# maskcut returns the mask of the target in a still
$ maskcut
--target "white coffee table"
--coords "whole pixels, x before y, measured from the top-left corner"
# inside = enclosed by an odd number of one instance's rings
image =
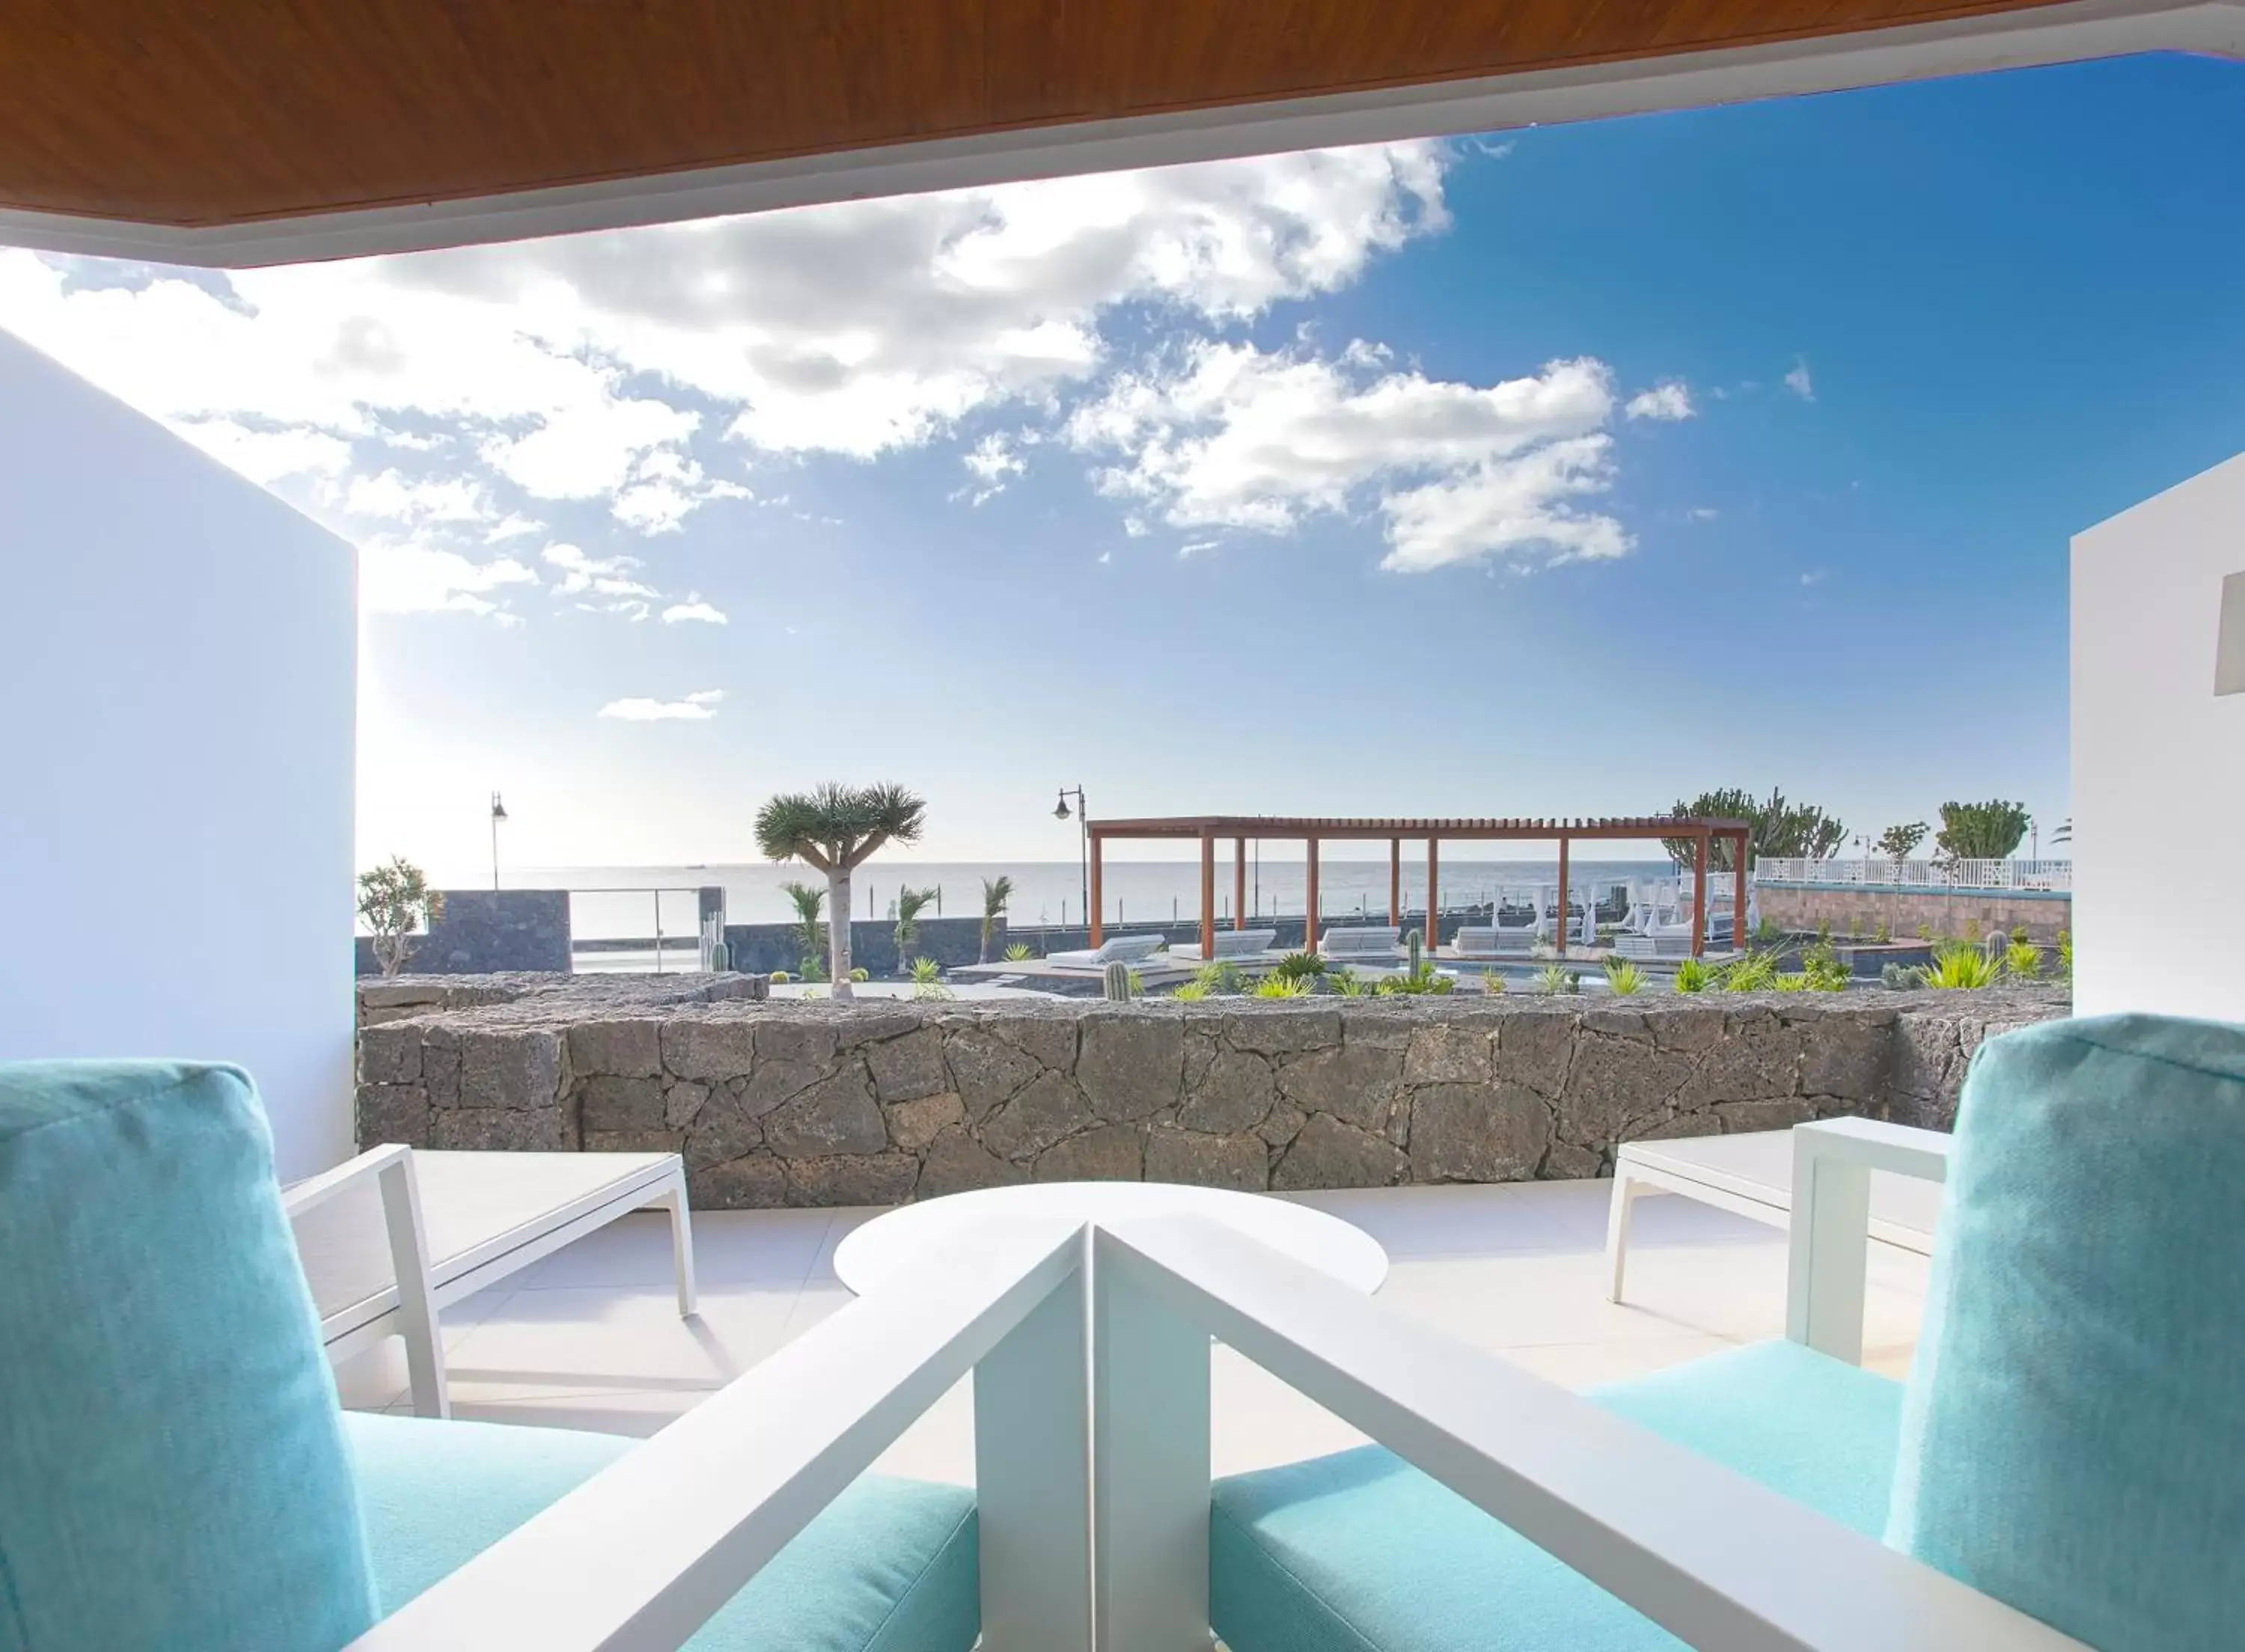
[[[1270,1196],[1172,1184],[1115,1181],[1035,1184],[972,1191],[898,1208],[856,1229],[837,1249],[834,1269],[844,1286],[861,1297],[878,1290],[926,1257],[930,1249],[962,1228],[981,1222],[1061,1218],[1097,1222],[1177,1214],[1195,1214],[1222,1223],[1368,1295],[1380,1290],[1388,1269],[1386,1251],[1370,1235],[1323,1211]]]

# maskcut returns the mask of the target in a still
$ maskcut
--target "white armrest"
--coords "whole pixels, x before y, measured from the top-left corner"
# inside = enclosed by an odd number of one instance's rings
[[[436,1310],[426,1235],[411,1149],[404,1145],[389,1144],[372,1148],[343,1164],[281,1190],[284,1212],[291,1220],[372,1177],[377,1185],[397,1292],[402,1335],[406,1349],[410,1386],[417,1415],[443,1418],[450,1415],[449,1393]]]
[[[1064,1356],[1030,1388],[1074,1388],[1074,1460],[1084,1458],[1082,1296],[1060,1288],[1082,1280],[1083,1229],[1066,1220],[985,1225],[933,1251],[906,1281],[852,1303],[779,1351],[352,1642],[354,1652],[669,1652],[684,1642],[933,1402],[1050,1300]],[[1017,1410],[1034,1460],[991,1463],[977,1430],[985,1598],[993,1593],[993,1567],[1023,1564],[1047,1581],[1075,1555],[1084,1588],[1068,1616],[1088,1623],[1089,1527],[1025,1533],[1006,1527],[993,1554],[991,1507],[1004,1481],[1028,1470],[1066,1484],[1071,1450],[1038,1430],[1028,1407]],[[1064,1635],[1020,1642],[1067,1649]],[[1088,1501],[1079,1478],[1075,1507]]]
[[[1106,1315],[1126,1296],[1155,1309],[1228,1344],[1693,1646],[1733,1652],[2079,1652],[2079,1643],[2009,1607],[1720,1466],[1352,1290],[1294,1259],[1199,1216],[1122,1222],[1094,1233],[1095,1269]],[[1197,1535],[1183,1525],[1184,1501],[1151,1480],[1191,1465],[1148,1467],[1162,1438],[1132,1439],[1133,1409],[1174,1436],[1181,1431],[1174,1401],[1102,1387],[1095,1480],[1121,1473],[1142,1502],[1177,1508],[1176,1528],[1154,1532],[1169,1565],[1205,1568],[1206,1504],[1202,1499]],[[1146,1562],[1102,1554],[1101,1575],[1143,1575]],[[1116,1524],[1129,1539],[1147,1528],[1107,1520],[1103,1500],[1097,1537],[1103,1551]],[[1126,1615],[1109,1627],[1126,1628],[1135,1601],[1109,1597],[1102,1607]]]
[[[1875,1170],[1944,1182],[1954,1138],[1943,1133],[1851,1117],[1799,1125],[1794,1128],[1787,1282],[1787,1337],[1849,1364],[1861,1362],[1870,1209],[1870,1175]]]

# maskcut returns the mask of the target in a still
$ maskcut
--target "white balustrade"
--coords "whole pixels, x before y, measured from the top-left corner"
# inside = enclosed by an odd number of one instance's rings
[[[1876,858],[1850,860],[1763,857],[1754,863],[1752,881],[1762,886],[1814,884],[1899,890],[2071,891],[2072,866],[2070,861],[2010,859],[1907,860]]]

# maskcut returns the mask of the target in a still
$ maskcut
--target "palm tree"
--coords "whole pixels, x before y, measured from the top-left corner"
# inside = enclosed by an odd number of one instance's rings
[[[1002,876],[982,879],[983,909],[978,962],[986,964],[990,961],[990,954],[998,922],[1005,911],[1014,890],[1013,882],[1009,876]]]
[[[800,882],[790,881],[779,886],[793,905],[797,917],[794,935],[804,975],[810,978],[817,972],[819,955],[828,948],[822,917],[827,890]]]
[[[854,788],[827,782],[811,793],[782,795],[768,801],[756,816],[755,830],[762,853],[774,861],[798,859],[825,874],[828,883],[831,992],[836,999],[851,999],[850,915],[852,911],[851,878],[855,869],[888,843],[909,843],[918,840],[925,822],[926,802],[895,783]]]
[[[911,967],[910,949],[919,932],[918,917],[920,912],[937,899],[935,889],[915,890],[900,886],[897,904],[894,933],[898,960],[898,973],[900,978],[909,974]]]

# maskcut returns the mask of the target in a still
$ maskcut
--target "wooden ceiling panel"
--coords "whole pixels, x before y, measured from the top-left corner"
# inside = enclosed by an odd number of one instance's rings
[[[2023,10],[2046,0],[10,0],[0,15],[0,207],[202,227],[374,206],[439,201],[1001,131],[1591,64]]]

